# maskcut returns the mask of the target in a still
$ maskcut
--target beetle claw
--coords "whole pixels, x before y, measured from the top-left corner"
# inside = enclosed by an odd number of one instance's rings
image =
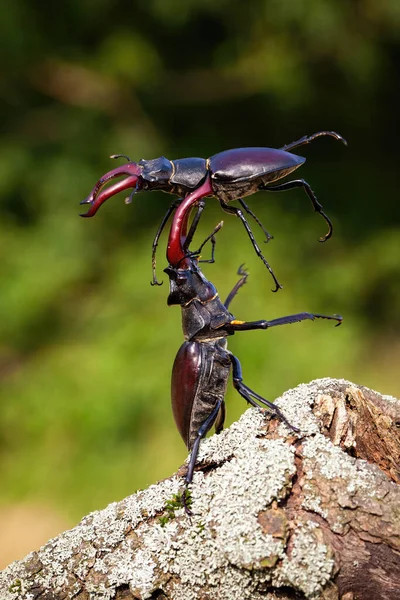
[[[332,230],[330,227],[330,229],[326,235],[322,237],[320,237],[318,241],[322,243],[326,242],[332,235]]]
[[[324,219],[328,225],[328,231],[326,235],[325,233],[325,236],[319,238],[319,242],[324,242],[328,240],[332,235],[333,231],[333,226],[331,221],[327,215],[321,210],[319,211],[318,211]]]
[[[342,316],[338,314],[334,314],[333,317],[334,318],[338,320],[338,321],[335,325],[335,327],[337,327],[341,325],[343,321],[343,317]]]
[[[335,137],[338,141],[342,142],[346,147],[348,145],[347,141],[344,137],[339,134],[335,132],[331,132],[332,136],[333,137]]]
[[[193,512],[192,511],[189,507],[187,503],[187,489],[186,487],[184,491],[182,494],[181,499],[183,507],[187,516],[190,518],[193,516]]]
[[[283,286],[277,281],[276,280],[276,285],[275,289],[270,290],[274,293],[276,293],[279,289],[283,289]]]

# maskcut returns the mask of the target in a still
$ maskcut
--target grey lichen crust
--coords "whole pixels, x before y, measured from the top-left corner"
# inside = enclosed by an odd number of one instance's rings
[[[318,522],[300,521],[292,523],[279,505],[284,506],[297,471],[295,457],[297,437],[282,423],[273,434],[266,436],[266,418],[260,411],[249,409],[228,429],[202,443],[198,463],[213,466],[208,472],[196,471],[191,491],[193,517],[189,519],[178,505],[171,512],[171,499],[183,491],[183,479],[174,476],[84,518],[78,526],[50,541],[40,550],[13,564],[0,574],[0,600],[34,600],[46,592],[54,600],[68,598],[106,600],[114,598],[120,589],[129,590],[131,598],[149,599],[156,590],[163,590],[168,598],[175,600],[236,600],[268,598],[264,590],[289,586],[310,598],[319,598],[334,569],[334,558],[324,539],[322,530]],[[331,515],[314,484],[313,469],[325,479],[346,478],[349,503],[357,496],[359,502],[370,494],[381,474],[372,467],[347,456],[320,433],[320,425],[311,410],[315,395],[331,380],[322,380],[287,391],[278,401],[290,421],[301,428],[305,469],[303,474],[304,508],[333,520],[338,530],[344,526],[337,513]]]

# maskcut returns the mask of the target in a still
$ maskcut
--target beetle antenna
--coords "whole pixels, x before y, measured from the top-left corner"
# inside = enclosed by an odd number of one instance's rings
[[[132,161],[127,155],[123,154],[117,154],[113,155],[110,155],[110,158],[113,159],[125,158],[128,162],[132,162]]]

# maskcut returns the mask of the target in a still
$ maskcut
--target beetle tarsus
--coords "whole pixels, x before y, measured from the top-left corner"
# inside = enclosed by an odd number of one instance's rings
[[[192,517],[194,513],[193,512],[190,508],[188,504],[188,484],[186,484],[185,488],[181,496],[181,501],[186,514],[190,519]]]
[[[340,315],[327,315],[305,312],[303,312],[281,317],[267,321],[268,320],[248,321],[239,321],[233,320],[226,325],[228,332],[258,330],[266,330],[277,326],[298,323],[307,320],[313,321],[317,319],[336,320],[340,326],[343,319]]]
[[[347,147],[347,141],[339,134],[333,131],[323,131],[310,135],[311,136],[306,135],[296,141],[286,145],[280,149],[289,152],[303,145],[309,144],[316,139],[323,136],[327,136],[332,137],[338,141],[342,142]]]
[[[327,241],[332,235],[333,231],[333,226],[331,221],[327,215],[321,210],[318,210],[319,214],[323,217],[328,225],[329,228],[327,234],[326,234],[317,241],[323,242]]]
[[[163,285],[163,281],[159,282],[156,277],[156,275],[153,280],[150,283],[151,286],[161,286]]]

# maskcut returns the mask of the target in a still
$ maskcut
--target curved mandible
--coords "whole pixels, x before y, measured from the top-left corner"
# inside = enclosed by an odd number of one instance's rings
[[[110,197],[126,189],[133,188],[133,191],[130,197],[141,187],[141,167],[132,161],[106,173],[98,181],[87,198],[80,202],[80,204],[90,204],[91,206],[87,213],[81,214],[84,217],[90,217],[94,216],[102,204]],[[110,186],[103,190],[102,188],[111,180],[124,175],[128,177]],[[116,158],[125,155],[113,155],[112,158]]]
[[[171,226],[169,236],[166,255],[169,265],[176,268],[184,268],[184,261],[187,256],[187,248],[185,248],[185,242],[187,234],[187,229],[190,213],[194,205],[202,198],[214,194],[209,173],[204,182],[195,190],[187,195],[176,210]]]

